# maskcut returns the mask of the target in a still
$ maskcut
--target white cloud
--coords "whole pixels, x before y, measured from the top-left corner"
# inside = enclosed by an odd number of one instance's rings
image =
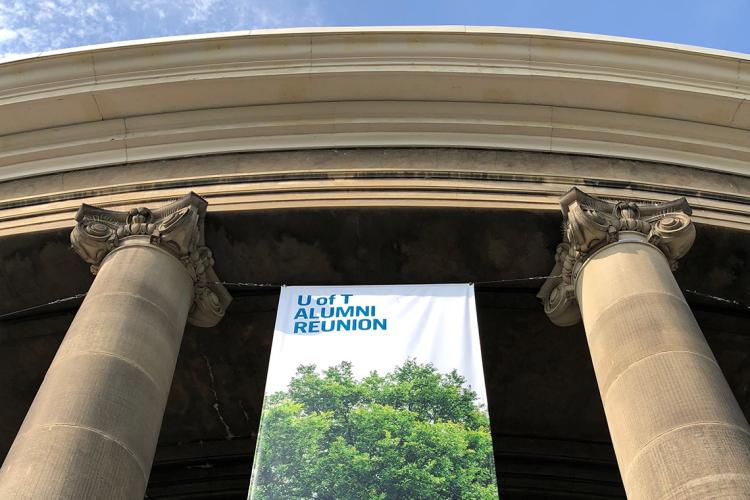
[[[188,22],[205,22],[211,14],[217,2],[216,0],[193,0],[189,10]]]
[[[84,45],[162,36],[267,28],[310,26],[320,26],[323,21],[317,0],[132,0],[125,2],[118,0],[0,0],[0,58]]]
[[[1,43],[12,40],[16,38],[17,38],[18,34],[16,31],[6,28],[0,28],[0,43]]]

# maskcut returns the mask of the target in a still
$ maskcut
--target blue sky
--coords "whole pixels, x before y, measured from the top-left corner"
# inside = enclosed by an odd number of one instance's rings
[[[559,29],[675,42],[750,53],[750,0],[456,0],[450,1],[434,0],[67,0],[0,0],[0,58],[91,44],[163,36],[263,28],[318,26],[419,25],[435,24],[508,26]]]

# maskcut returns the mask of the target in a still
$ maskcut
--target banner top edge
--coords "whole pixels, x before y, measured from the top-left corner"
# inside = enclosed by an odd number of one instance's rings
[[[475,283],[473,282],[460,282],[458,283],[412,283],[390,284],[338,284],[316,285],[281,285],[282,288],[318,288],[322,289],[339,288],[383,288],[387,287],[391,288],[398,287],[428,287],[466,286],[473,287]]]

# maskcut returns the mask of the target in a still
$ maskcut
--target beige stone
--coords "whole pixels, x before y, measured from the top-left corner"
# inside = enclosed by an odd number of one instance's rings
[[[58,499],[142,499],[147,484],[186,320],[204,327],[217,323],[229,299],[211,269],[210,253],[201,245],[206,202],[192,194],[170,205],[153,211],[141,207],[122,214],[85,206],[79,211],[78,223],[71,237],[75,250],[91,265],[97,276],[54,359],[0,472],[0,498]]]
[[[113,498],[142,498],[147,481],[185,322],[192,300],[192,280],[184,266],[176,259],[157,247],[140,246],[123,246],[105,259],[87,296],[49,370],[0,473],[0,498]]]
[[[671,272],[690,247],[696,234],[689,219],[690,209],[683,200],[660,206],[640,207],[631,203],[611,204],[574,190],[562,199],[566,223],[566,237],[558,253],[556,270],[540,292],[552,321],[568,325],[578,320],[578,303],[616,456],[628,498],[641,500],[728,498],[750,498],[750,426],[736,401]]]
[[[174,38],[82,48],[0,64],[0,141],[0,179],[143,160],[246,151],[331,147],[455,146],[562,152],[657,161],[735,173],[747,173],[749,148],[747,55],[670,44],[542,30],[434,26],[430,27],[270,30]],[[90,130],[101,124],[112,132]],[[121,135],[123,119],[129,122]]]

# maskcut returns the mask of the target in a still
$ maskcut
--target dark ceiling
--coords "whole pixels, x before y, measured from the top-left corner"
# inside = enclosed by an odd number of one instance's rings
[[[260,211],[238,214],[209,214],[206,222],[207,242],[214,252],[218,276],[227,282],[275,285],[475,282],[482,349],[499,480],[504,498],[624,498],[582,327],[557,328],[547,320],[535,295],[542,281],[531,279],[550,272],[555,248],[561,236],[559,213],[499,210],[370,208],[362,209]],[[222,322],[212,329],[186,328],[148,490],[149,498],[246,498],[278,296],[276,286],[227,285],[236,299]],[[700,226],[695,246],[684,260],[676,276],[745,414],[750,416],[750,233]],[[0,455],[5,455],[81,299],[75,299],[11,314],[0,320]],[[68,249],[68,232],[54,232],[0,239],[0,315],[85,292],[92,279],[85,264]]]

